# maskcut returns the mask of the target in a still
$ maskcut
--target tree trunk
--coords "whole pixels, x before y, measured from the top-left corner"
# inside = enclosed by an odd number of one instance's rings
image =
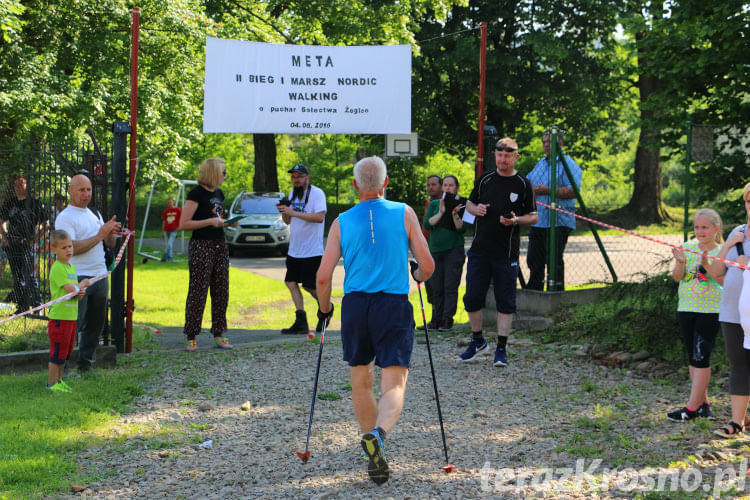
[[[253,134],[254,152],[255,167],[254,171],[253,188],[255,192],[275,192],[279,191],[276,156],[275,134],[257,134]]]
[[[648,74],[648,63],[644,51],[638,50],[638,62],[639,72],[638,85],[640,100],[641,127],[634,168],[634,187],[632,197],[623,210],[632,215],[636,215],[639,224],[659,223],[663,220],[662,197],[662,178],[660,160],[660,150],[657,144],[659,129],[650,128],[649,123],[655,112],[645,108],[644,104],[652,93],[656,90],[658,83],[657,78]],[[644,33],[638,33],[636,37],[637,43],[644,37]]]

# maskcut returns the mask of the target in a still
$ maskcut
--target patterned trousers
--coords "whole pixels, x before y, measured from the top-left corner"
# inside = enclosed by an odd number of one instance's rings
[[[226,311],[228,303],[229,270],[228,249],[225,240],[198,240],[190,238],[188,256],[190,281],[185,310],[185,324],[184,331],[188,339],[192,340],[200,333],[207,294],[210,287],[211,303],[211,317],[212,321],[211,332],[215,338],[221,336],[227,331]]]

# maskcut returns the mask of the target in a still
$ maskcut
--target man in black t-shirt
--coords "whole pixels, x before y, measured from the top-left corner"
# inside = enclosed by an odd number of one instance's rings
[[[519,157],[517,143],[507,136],[496,143],[495,153],[496,169],[484,173],[477,179],[473,190],[466,205],[466,210],[476,217],[476,227],[474,240],[468,255],[464,304],[469,317],[473,335],[468,348],[459,356],[462,361],[471,361],[481,354],[489,352],[489,346],[482,333],[482,317],[481,310],[485,302],[491,278],[494,282],[494,291],[497,313],[497,328],[498,342],[493,362],[494,366],[507,366],[506,344],[511,325],[512,315],[515,311],[516,286],[520,241],[520,225],[532,225],[538,222],[533,187],[527,179],[516,172],[515,164]]]
[[[38,237],[41,226],[48,218],[43,206],[36,200],[27,196],[26,181],[23,176],[17,176],[13,182],[14,195],[10,196],[0,207],[0,237],[9,262],[14,281],[13,286],[13,293],[17,306],[16,313],[24,311],[41,303],[41,296],[38,282],[34,269],[34,246]]]

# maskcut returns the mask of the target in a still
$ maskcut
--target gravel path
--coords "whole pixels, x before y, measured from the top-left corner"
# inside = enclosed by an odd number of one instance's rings
[[[77,457],[83,471],[97,473],[101,479],[82,492],[61,498],[161,498],[218,499],[251,498],[446,498],[620,498],[640,489],[676,488],[702,497],[717,485],[736,487],[724,496],[733,497],[744,488],[747,448],[745,441],[712,439],[716,421],[682,424],[669,423],[662,415],[684,403],[688,382],[667,375],[667,368],[657,364],[636,374],[624,368],[610,368],[566,345],[538,344],[526,338],[511,337],[508,368],[494,368],[488,356],[468,365],[457,361],[462,336],[431,340],[453,474],[442,473],[444,459],[425,344],[416,343],[403,414],[385,444],[392,472],[391,480],[380,488],[369,481],[359,445],[360,432],[352,415],[347,365],[341,359],[341,344],[332,331],[325,345],[318,393],[331,399],[317,400],[310,444],[311,460],[304,466],[294,453],[303,450],[318,345],[305,342],[239,348],[231,352],[163,353],[160,361],[173,364],[168,376],[157,379],[136,400],[130,413],[122,416],[106,445],[88,449]],[[722,420],[728,416],[728,398],[716,398],[714,408]],[[738,470],[742,483],[719,481]]]

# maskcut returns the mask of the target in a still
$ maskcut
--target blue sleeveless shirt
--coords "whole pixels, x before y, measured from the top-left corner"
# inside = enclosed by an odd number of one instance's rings
[[[341,248],[345,269],[344,292],[409,294],[409,279],[408,258],[409,242],[404,223],[405,211],[405,204],[378,198],[359,203],[339,216]]]

